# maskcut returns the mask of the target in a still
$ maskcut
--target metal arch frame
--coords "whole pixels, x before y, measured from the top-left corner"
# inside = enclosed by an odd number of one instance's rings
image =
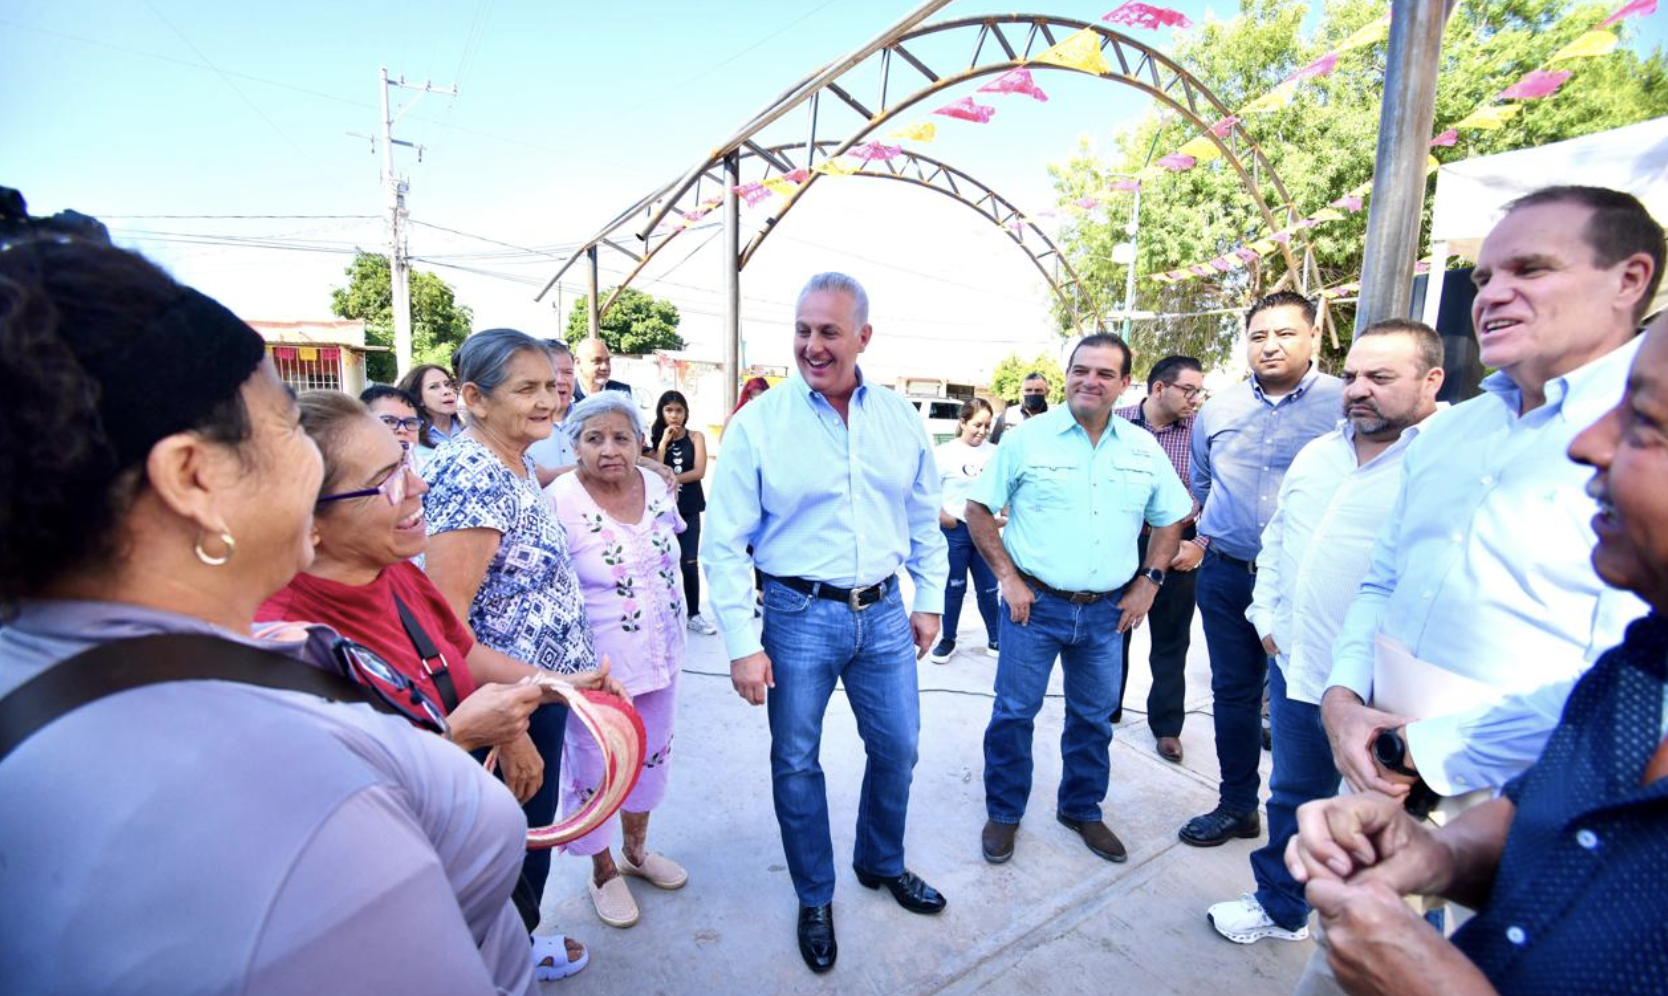
[[[939,193],[969,208],[993,224],[1030,259],[1080,330],[1088,322],[1098,329],[1101,316],[1090,295],[1066,257],[1048,235],[1007,198],[963,170],[935,158],[906,149],[900,152],[901,165],[894,160],[872,162],[849,176],[894,180]],[[636,264],[599,306],[599,314],[606,314],[624,288],[637,278],[653,258],[687,228],[677,228],[665,234],[634,259]],[[765,159],[768,171],[771,158],[790,162],[806,149],[803,143],[791,143],[741,153],[742,159]],[[742,268],[786,213],[786,206],[769,220],[737,265]],[[817,153],[827,160],[840,143],[827,140],[817,143]],[[1036,252],[1027,241],[1027,229],[1043,246]],[[878,164],[883,171],[869,171]],[[606,244],[618,249],[612,241],[604,240]]]
[[[647,245],[655,238],[655,230],[692,190],[698,195],[702,179],[721,180],[713,173],[730,153],[744,149],[781,174],[795,169],[792,159],[753,143],[752,136],[798,104],[809,101],[811,140],[804,166],[811,165],[826,142],[815,140],[820,96],[826,90],[868,119],[868,123],[829,154],[837,157],[903,111],[939,91],[982,76],[1022,67],[1078,72],[1055,66],[1028,62],[1039,39],[1051,46],[1056,43],[1055,28],[1076,32],[1087,28],[1101,37],[1103,53],[1110,53],[1113,72],[1103,78],[1139,89],[1179,114],[1215,144],[1235,171],[1270,230],[1281,228],[1261,193],[1261,177],[1266,175],[1290,224],[1298,220],[1296,209],[1273,167],[1239,121],[1222,137],[1198,113],[1201,102],[1207,104],[1219,121],[1233,114],[1210,90],[1166,56],[1121,33],[1084,21],[1047,15],[1015,14],[967,17],[914,28],[884,39],[859,57],[849,58],[832,77],[827,69],[786,93],[686,176],[653,192],[616,218],[581,248],[582,253],[603,244],[643,262],[610,237],[623,235],[638,212],[648,213],[635,238]],[[946,32],[977,28],[969,68],[941,77],[904,46],[907,42]],[[881,59],[881,110],[874,113],[835,82],[876,55]],[[895,57],[922,74],[929,85],[894,103],[887,103],[891,64]],[[1288,242],[1280,244],[1289,277],[1300,290],[1308,286],[1314,263],[1307,233],[1299,234],[1304,246],[1304,265],[1299,265]],[[743,269],[772,227],[820,177],[814,173],[752,239],[737,263]],[[991,39],[1007,58],[980,65],[978,60]],[[576,253],[535,297],[540,300],[578,257]],[[1002,27],[1026,29],[1023,44],[1016,48]],[[1250,154],[1251,170],[1241,160],[1241,150]]]

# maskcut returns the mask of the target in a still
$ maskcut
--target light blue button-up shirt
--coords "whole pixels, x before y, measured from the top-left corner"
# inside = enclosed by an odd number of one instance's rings
[[[1148,432],[1113,414],[1096,445],[1066,406],[1061,405],[1010,430],[967,497],[994,512],[1008,506],[1009,520],[1003,531],[1003,545],[1017,568],[1051,587],[1067,591],[1109,592],[1129,582],[1138,567],[1137,542],[1143,523],[1161,527],[1181,522],[1192,511],[1193,501],[1161,447]]]
[[[1281,479],[1297,453],[1311,440],[1333,429],[1342,415],[1342,381],[1312,367],[1292,393],[1276,401],[1266,398],[1254,377],[1208,400],[1196,417],[1192,435],[1190,472],[1192,491],[1203,507],[1197,525],[1197,533],[1208,538],[1212,549],[1244,561],[1256,560],[1263,532],[1275,512]]]
[[[1504,372],[1483,380],[1485,393],[1436,417],[1406,451],[1398,500],[1375,541],[1371,562],[1334,648],[1330,685],[1344,686],[1372,702],[1375,635],[1381,631],[1430,664],[1499,689],[1501,698],[1489,705],[1423,718],[1408,727],[1409,748],[1424,780],[1444,796],[1503,784],[1537,759],[1575,682],[1604,650],[1621,642],[1627,623],[1648,610],[1636,596],[1606,587],[1589,563],[1596,539],[1589,523],[1597,507],[1584,490],[1593,472],[1567,459],[1569,442],[1619,401],[1640,337],[1545,386],[1546,403],[1520,417],[1521,392]]]
[[[1359,464],[1353,424],[1345,419],[1339,428],[1308,443],[1293,461],[1281,484],[1277,511],[1263,535],[1252,601],[1245,614],[1261,637],[1273,637],[1281,652],[1277,657],[1291,700],[1318,705],[1331,673],[1333,647],[1351,601],[1367,568],[1375,540],[1399,493],[1401,456],[1429,421],[1405,429],[1396,441],[1365,464]]]
[[[890,390],[862,383],[861,373],[849,405],[849,423],[798,375],[744,406],[725,431],[708,498],[700,553],[710,589],[710,597],[732,661],[762,649],[753,625],[753,565],[773,576],[803,578],[842,587],[873,586],[907,567],[915,586],[913,611],[941,613],[948,570],[947,543],[938,525],[939,472],[918,411]]]

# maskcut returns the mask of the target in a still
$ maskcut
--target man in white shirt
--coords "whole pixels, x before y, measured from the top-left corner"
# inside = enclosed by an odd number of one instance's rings
[[[1499,371],[1483,381],[1484,395],[1454,407],[1425,429],[1404,455],[1401,493],[1374,546],[1372,560],[1337,641],[1321,711],[1339,770],[1352,787],[1404,798],[1420,782],[1443,798],[1499,788],[1537,759],[1575,681],[1646,607],[1636,596],[1605,587],[1589,564],[1596,504],[1586,491],[1588,473],[1565,456],[1572,438],[1616,403],[1640,340],[1635,333],[1661,279],[1664,231],[1634,197],[1608,189],[1571,186],[1546,188],[1514,201],[1485,240],[1472,278],[1479,289],[1471,311],[1482,363]]]
[[[1269,707],[1273,733],[1267,844],[1250,856],[1256,892],[1211,906],[1206,916],[1222,937],[1246,945],[1266,937],[1305,940],[1310,906],[1282,860],[1288,840],[1297,832],[1296,807],[1335,794],[1340,780],[1320,716],[1319,702],[1330,672],[1332,647],[1353,594],[1367,569],[1374,541],[1397,496],[1402,454],[1437,408],[1436,397],[1444,379],[1441,335],[1423,323],[1397,319],[1374,323],[1355,337],[1343,368],[1343,420],[1339,428],[1308,443],[1294,459],[1280,486],[1277,510],[1262,534],[1252,603],[1246,614],[1276,666],[1270,670]]]

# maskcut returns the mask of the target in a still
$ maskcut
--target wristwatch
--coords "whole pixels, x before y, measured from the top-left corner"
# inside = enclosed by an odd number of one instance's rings
[[[1157,587],[1162,587],[1166,576],[1163,570],[1156,568],[1142,568],[1136,572],[1135,578],[1145,578],[1153,583]]]
[[[1394,729],[1384,729],[1377,734],[1372,745],[1373,756],[1378,763],[1391,772],[1405,776],[1418,777],[1418,772],[1406,765],[1407,747],[1404,738]]]

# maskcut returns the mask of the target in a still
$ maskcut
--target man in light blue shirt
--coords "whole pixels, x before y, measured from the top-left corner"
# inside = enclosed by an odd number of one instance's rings
[[[1208,547],[1196,581],[1196,599],[1210,655],[1213,723],[1220,774],[1219,803],[1211,812],[1190,819],[1178,832],[1180,841],[1195,846],[1218,846],[1233,838],[1256,838],[1261,830],[1258,807],[1262,699],[1269,657],[1244,614],[1251,602],[1262,533],[1274,514],[1279,486],[1294,456],[1311,440],[1335,428],[1341,408],[1342,382],[1319,371],[1314,361],[1321,335],[1313,302],[1291,291],[1280,291],[1256,301],[1247,312],[1246,355],[1253,377],[1212,397],[1199,412],[1193,427],[1190,474],[1194,494],[1203,507],[1197,522],[1197,535]]]
[[[1067,364],[1066,405],[1030,419],[1012,431],[969,494],[966,520],[976,545],[998,578],[1004,604],[992,717],[984,738],[987,823],[980,842],[987,862],[1008,861],[1031,788],[1033,723],[1042,705],[1056,656],[1062,664],[1066,702],[1057,819],[1080,835],[1093,853],[1112,862],[1127,860],[1125,847],[1103,821],[1100,807],[1109,781],[1110,716],[1118,696],[1122,639],[1147,615],[1180,543],[1181,523],[1193,510],[1192,499],[1153,435],[1112,414],[1113,404],[1129,383],[1131,353],[1121,337],[1099,333],[1082,339]],[[1145,565],[1137,564],[1137,541],[1144,523],[1152,526]],[[999,534],[993,513],[1009,508],[1008,524]]]
[[[904,867],[903,837],[919,730],[919,699],[915,664],[938,636],[948,567],[946,542],[938,524],[939,478],[932,450],[916,410],[893,391],[864,382],[856,360],[871,338],[866,294],[855,279],[828,272],[812,278],[797,301],[794,347],[798,375],[742,408],[725,432],[709,501],[701,555],[731,663],[733,685],[746,702],[768,705],[774,802],[791,878],[801,904],[798,933],[801,956],[816,973],[832,969],[837,955],[832,910],[835,877],[824,776],[819,761],[823,715],[838,680],[844,686],[867,752],[853,865],[860,883],[874,889],[883,885],[912,913],[938,913],[945,898]],[[763,638],[753,628],[753,564],[764,574]],[[906,614],[896,575],[906,567],[914,583],[913,610]]]
[[[1636,596],[1605,587],[1590,565],[1596,504],[1586,491],[1588,473],[1565,456],[1572,438],[1617,403],[1639,341],[1635,332],[1662,276],[1663,230],[1633,196],[1600,188],[1554,186],[1517,200],[1484,241],[1473,276],[1479,290],[1471,311],[1482,363],[1498,370],[1482,382],[1485,393],[1443,414],[1407,449],[1399,499],[1375,543],[1372,560],[1337,641],[1322,710],[1339,769],[1352,786],[1404,797],[1417,777],[1442,797],[1501,787],[1536,760],[1576,680],[1646,607]],[[1421,660],[1432,669],[1423,685],[1442,677],[1444,691],[1417,701],[1390,701],[1376,679],[1418,668]],[[1386,730],[1400,732],[1408,752],[1397,773],[1377,763],[1370,749]]]
[[[1246,613],[1276,665],[1270,669],[1269,692],[1273,763],[1267,808],[1268,842],[1250,855],[1255,892],[1210,906],[1206,916],[1220,935],[1246,945],[1265,938],[1299,941],[1308,938],[1309,904],[1283,862],[1287,843],[1297,831],[1296,810],[1305,803],[1336,794],[1339,778],[1318,706],[1331,669],[1331,649],[1354,592],[1367,569],[1374,541],[1398,494],[1401,457],[1436,408],[1436,397],[1444,379],[1442,339],[1436,331],[1421,323],[1396,318],[1371,325],[1356,336],[1343,367],[1345,420],[1339,428],[1308,443],[1293,461],[1281,484],[1277,511],[1263,535],[1252,605]]]

